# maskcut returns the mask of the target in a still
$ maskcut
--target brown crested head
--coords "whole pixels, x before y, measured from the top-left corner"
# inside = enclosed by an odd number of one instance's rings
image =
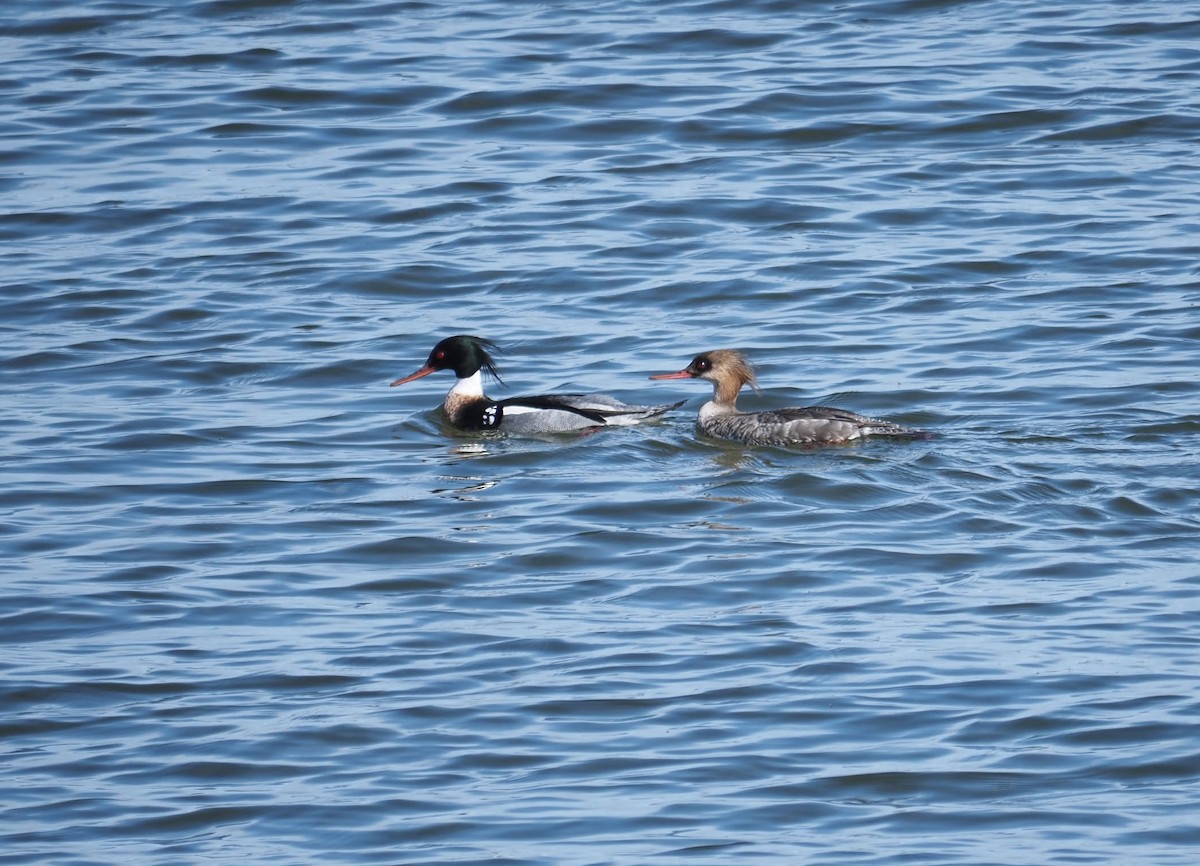
[[[685,370],[691,376],[725,384],[733,384],[738,390],[744,385],[749,385],[757,390],[756,374],[753,367],[743,354],[736,350],[728,349],[718,349],[697,354]]]
[[[655,379],[698,378],[713,382],[716,402],[732,404],[743,385],[749,385],[757,391],[758,389],[754,369],[750,363],[740,352],[730,349],[720,349],[707,351],[696,355],[687,367],[675,373],[661,374],[649,377]]]
[[[688,366],[688,372],[698,379],[736,379],[739,385],[755,385],[754,367],[738,349],[715,349],[711,351],[703,351],[692,359]]]

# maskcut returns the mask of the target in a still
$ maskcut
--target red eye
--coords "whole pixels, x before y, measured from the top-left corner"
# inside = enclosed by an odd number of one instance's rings
[[[445,355],[444,351],[437,351],[435,354],[435,358],[439,360],[444,359]]]

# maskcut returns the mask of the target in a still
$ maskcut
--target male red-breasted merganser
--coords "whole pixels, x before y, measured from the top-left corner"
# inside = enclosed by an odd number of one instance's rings
[[[934,438],[935,434],[883,420],[862,416],[842,409],[823,406],[795,407],[752,413],[740,413],[735,406],[741,386],[748,385],[758,390],[753,368],[744,356],[735,350],[722,349],[697,354],[685,369],[677,372],[649,376],[654,380],[688,378],[707,379],[713,383],[714,395],[699,411],[698,424],[702,431],[713,437],[733,440],[752,445],[809,446],[842,443],[870,436],[888,436],[915,439]]]
[[[685,402],[650,406],[629,404],[603,394],[567,394],[531,396],[494,400],[484,394],[481,370],[501,382],[500,374],[490,353],[499,349],[492,341],[469,335],[458,335],[443,339],[435,345],[423,366],[409,375],[393,381],[390,386],[402,385],[441,370],[452,369],[458,379],[443,401],[444,412],[452,425],[464,430],[495,430],[522,435],[535,435],[576,431],[606,426],[631,425],[657,417]]]

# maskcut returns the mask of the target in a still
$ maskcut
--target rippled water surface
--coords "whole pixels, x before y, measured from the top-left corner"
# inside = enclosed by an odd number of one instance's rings
[[[2,827],[0,863],[687,864],[1190,864],[1200,843],[1200,506],[1200,194],[1200,16],[1176,2],[597,2],[14,2],[0,23],[0,344]],[[479,333],[506,347],[497,397],[571,388],[688,405],[655,424],[560,441],[453,435],[440,416],[449,373],[390,389],[442,336]],[[758,364],[763,395],[744,394],[744,407],[824,402],[940,431],[941,439],[799,451],[739,448],[696,435],[703,382],[648,382],[703,349],[739,346]]]

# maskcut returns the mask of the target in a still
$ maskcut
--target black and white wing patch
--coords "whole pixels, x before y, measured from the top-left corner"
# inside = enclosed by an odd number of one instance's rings
[[[493,430],[498,428],[504,416],[504,409],[499,403],[486,400],[479,400],[460,407],[452,416],[453,423],[461,429],[472,430]]]
[[[480,423],[481,429],[495,429],[500,423],[503,417],[503,409],[498,403],[492,403],[485,406],[481,414]]]

